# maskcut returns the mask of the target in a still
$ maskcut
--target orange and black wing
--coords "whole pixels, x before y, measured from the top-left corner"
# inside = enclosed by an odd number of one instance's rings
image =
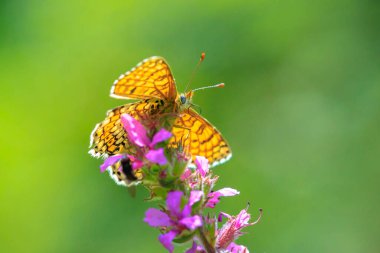
[[[155,120],[155,118],[160,116],[166,105],[162,99],[149,99],[120,106],[107,112],[107,116],[103,121],[96,125],[91,135],[90,147],[93,148],[88,152],[95,157],[105,157],[126,152],[131,154],[132,152],[127,135],[121,123],[121,119],[120,118],[122,114],[128,114],[139,120]]]
[[[170,101],[174,101],[177,95],[175,82],[168,64],[166,62],[162,57],[155,56],[146,59],[138,64],[136,67],[122,75],[114,82],[111,91],[111,97],[126,99],[141,99],[158,98]]]
[[[194,162],[195,156],[203,156],[207,158],[211,166],[214,166],[224,162],[230,159],[232,155],[230,147],[219,131],[204,118],[192,109],[183,112],[176,120],[172,129],[173,137],[169,140],[170,144],[174,149],[180,146],[184,148],[184,151],[190,153]]]

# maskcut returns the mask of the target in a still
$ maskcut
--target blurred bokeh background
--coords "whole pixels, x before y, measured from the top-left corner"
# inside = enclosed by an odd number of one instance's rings
[[[223,199],[218,210],[234,214],[251,202],[250,211],[257,217],[259,207],[264,208],[264,217],[259,224],[246,230],[249,234],[237,241],[255,252],[379,252],[380,170],[380,1],[363,0],[281,1],[146,1],[34,1],[0,1],[0,120],[1,124],[0,229],[0,252],[166,252],[157,240],[158,232],[142,221],[145,210],[155,203],[143,203],[147,193],[141,188],[135,199],[130,198],[125,188],[117,186],[107,175],[98,173],[101,162],[87,155],[90,134],[95,124],[103,119],[107,110],[125,102],[109,98],[109,91],[114,79],[148,56],[157,55],[165,57],[170,64],[180,91],[188,80],[201,52],[206,51],[206,58],[191,87],[197,87],[222,82],[226,83],[225,89],[205,90],[196,94],[194,102],[202,106],[202,114],[218,127],[231,144],[234,154],[232,161],[214,169],[220,176],[219,187],[229,186],[241,190],[241,196]]]

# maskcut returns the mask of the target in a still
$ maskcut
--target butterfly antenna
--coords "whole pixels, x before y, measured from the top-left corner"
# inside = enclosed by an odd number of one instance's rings
[[[206,89],[211,88],[222,88],[226,85],[224,83],[220,83],[219,84],[215,84],[215,85],[208,86],[197,88],[192,90],[194,93],[194,91]]]
[[[197,64],[192,73],[189,81],[186,86],[185,91],[186,93],[195,75],[198,70],[200,65],[203,61],[205,58],[205,54],[206,53],[202,52],[200,58],[200,59]]]

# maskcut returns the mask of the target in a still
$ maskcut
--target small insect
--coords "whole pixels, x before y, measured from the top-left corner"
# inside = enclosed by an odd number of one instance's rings
[[[138,177],[136,175],[133,171],[130,159],[128,157],[124,157],[126,158],[121,159],[119,164],[117,165],[112,165],[111,168],[110,174],[111,178],[113,178],[116,183],[124,185],[128,185],[136,181],[137,181]]]
[[[115,81],[112,87],[110,96],[119,99],[136,99],[140,101],[119,106],[107,112],[106,119],[100,123],[96,125],[91,135],[91,140],[90,147],[92,147],[89,153],[96,157],[106,157],[124,152],[128,153],[130,146],[125,130],[121,124],[120,117],[122,114],[126,113],[139,120],[149,119],[153,122],[161,121],[159,119],[172,119],[159,123],[167,129],[171,131],[173,135],[169,141],[169,146],[175,148],[184,148],[191,155],[194,161],[195,156],[203,156],[207,158],[211,166],[215,166],[228,160],[231,156],[231,150],[228,144],[217,129],[193,109],[192,98],[194,91],[207,88],[218,87],[223,87],[225,84],[219,84],[196,89],[181,94],[177,93],[176,84],[169,66],[163,58],[155,56],[146,59],[138,64],[136,67],[122,75]],[[204,58],[203,52],[199,64]]]

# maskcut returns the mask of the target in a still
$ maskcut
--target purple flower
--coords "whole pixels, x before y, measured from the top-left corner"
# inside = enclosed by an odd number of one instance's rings
[[[251,217],[247,210],[243,209],[236,217],[229,215],[225,213],[221,213],[218,218],[219,221],[223,217],[227,217],[228,219],[221,229],[217,231],[216,240],[216,244],[215,242],[216,249],[221,250],[228,250],[228,252],[233,252],[239,253],[248,252],[247,248],[243,246],[235,244],[234,242],[237,238],[243,234],[241,231],[244,228],[256,224],[260,219],[262,214],[262,210],[260,208],[260,215],[258,219],[253,223],[249,223],[250,217]]]
[[[188,249],[185,253],[206,253],[206,251],[204,250],[202,246],[198,245],[197,244],[194,240],[192,246],[192,247]]]
[[[129,159],[132,165],[132,169],[135,170],[139,169],[139,168],[143,167],[143,162],[139,160],[134,156],[125,154],[118,154],[120,155],[116,155],[108,157],[103,163],[100,167],[100,171],[103,173],[108,167],[112,166],[117,163],[121,160],[127,158]],[[119,168],[120,170],[122,169],[120,168]]]
[[[185,252],[186,253],[197,253],[197,245],[195,241],[193,241],[192,247]]]
[[[148,160],[153,163],[156,163],[160,165],[164,165],[168,163],[164,153],[164,149],[160,148],[156,149],[155,145],[161,142],[168,140],[172,135],[170,132],[164,129],[159,130],[153,137],[151,141],[149,138],[147,132],[144,126],[137,120],[128,114],[123,114],[121,117],[121,121],[128,135],[129,140],[144,151],[145,157]],[[142,167],[143,165],[142,159],[135,159],[137,167]]]
[[[204,157],[200,156],[196,156],[195,162],[196,166],[196,177],[200,176],[201,180],[196,179],[192,186],[190,186],[194,188],[197,184],[197,183],[203,185],[199,188],[204,188],[206,187],[211,190],[214,186],[217,180],[218,180],[218,176],[213,176],[211,171],[209,169],[209,165],[208,160]]]
[[[174,245],[172,243],[173,239],[177,236],[177,232],[173,230],[172,230],[168,232],[159,236],[158,238],[161,243],[169,252],[173,252],[174,249]]]
[[[215,182],[219,179],[217,176],[213,177],[211,172],[209,168],[208,160],[201,156],[196,156],[195,162],[196,166],[196,170],[193,172],[189,167],[184,171],[180,178],[181,180],[186,182],[191,189],[206,189],[207,199],[205,206],[210,208],[214,208],[216,204],[220,202],[220,197],[225,196],[234,196],[240,193],[240,192],[234,189],[230,188],[224,188],[214,192],[210,192],[214,186]]]
[[[226,247],[227,252],[236,253],[249,253],[249,251],[245,246],[236,244],[233,242],[231,243],[230,244],[227,248]]]
[[[162,227],[171,225],[171,221],[169,216],[164,212],[154,208],[149,208],[145,214],[145,218],[144,221],[146,221],[150,226],[154,227],[158,227],[162,226]]]
[[[223,196],[234,196],[239,194],[240,192],[234,189],[230,188],[223,188],[219,190],[214,192],[209,193],[207,197],[208,197],[208,200],[206,204],[206,207],[214,208],[217,203],[219,203],[220,199],[219,198]]]
[[[208,189],[212,189],[218,178],[217,176],[212,176],[212,174],[209,168],[208,160],[204,157],[200,156],[196,156],[195,162],[196,168],[194,172],[191,168],[186,168],[180,178],[181,180],[186,182],[188,186],[192,189],[204,189],[206,186]]]
[[[183,173],[180,177],[181,180],[183,181],[187,180],[191,177],[192,173],[192,170],[188,168],[186,168]]]
[[[100,167],[100,171],[103,173],[107,168],[117,163],[118,162],[122,159],[126,157],[125,155],[116,155],[108,157]]]
[[[195,162],[197,169],[197,170],[202,177],[203,178],[205,178],[209,171],[209,167],[208,160],[204,157],[200,156],[196,156]]]
[[[200,201],[203,196],[203,192],[199,191],[191,191],[188,202],[181,210],[181,201],[184,194],[180,191],[173,191],[168,193],[166,201],[167,208],[168,210],[166,212],[153,208],[148,209],[145,215],[144,221],[148,223],[151,227],[160,227],[165,228],[168,232],[159,236],[159,240],[166,249],[170,252],[174,251],[174,247],[172,243],[173,239],[183,231],[187,230],[192,231],[199,227],[203,225],[201,216],[197,215],[191,215],[192,209],[192,205],[197,202]]]

